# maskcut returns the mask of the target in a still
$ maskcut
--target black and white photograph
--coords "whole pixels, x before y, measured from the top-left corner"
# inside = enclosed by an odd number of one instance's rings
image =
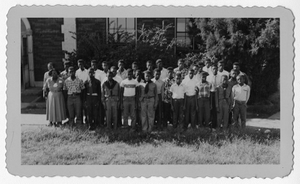
[[[291,111],[291,83],[284,80],[291,79],[292,61],[286,58],[286,53],[292,53],[290,42],[285,41],[291,38],[289,27],[281,28],[291,23],[289,14],[284,9],[276,8],[265,14],[260,8],[257,15],[247,14],[251,9],[236,15],[211,14],[173,15],[140,14],[128,16],[124,14],[106,14],[87,16],[68,14],[64,16],[44,13],[40,15],[41,7],[33,8],[39,13],[26,15],[27,10],[19,7],[23,11],[16,20],[20,29],[17,36],[18,44],[15,54],[18,59],[14,61],[19,69],[19,83],[12,83],[19,88],[19,105],[14,107],[14,112],[20,114],[20,121],[15,125],[20,133],[18,165],[22,167],[33,166],[106,166],[159,166],[198,166],[202,168],[209,167],[236,166],[236,172],[218,168],[230,176],[253,176],[257,174],[253,168],[251,173],[240,174],[239,167],[246,171],[248,166],[263,170],[265,166],[274,167],[274,172],[270,176],[282,176],[291,171],[292,157],[292,138],[286,133],[292,131],[292,114],[285,113]],[[207,169],[206,176],[223,176]],[[282,33],[287,33],[282,39]],[[274,11],[282,12],[277,15]],[[48,173],[47,169],[41,173]],[[283,157],[290,161],[285,162]]]

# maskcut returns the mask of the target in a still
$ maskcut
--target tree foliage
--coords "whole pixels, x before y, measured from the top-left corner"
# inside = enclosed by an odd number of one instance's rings
[[[279,28],[279,19],[273,18],[199,18],[195,18],[193,23],[198,26],[193,28],[199,31],[197,35],[201,41],[198,42],[206,49],[200,49],[199,52],[217,61],[222,59],[225,63],[225,70],[231,70],[233,62],[240,62],[241,70],[249,76],[252,81],[252,95],[251,100],[258,101],[266,98],[271,94],[278,90],[277,87],[280,71],[280,57]],[[187,59],[190,56],[186,56]]]

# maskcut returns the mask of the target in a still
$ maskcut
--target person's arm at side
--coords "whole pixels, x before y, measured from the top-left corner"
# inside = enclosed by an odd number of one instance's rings
[[[101,103],[101,82],[98,80],[99,81],[97,87],[97,93],[99,102]]]
[[[250,97],[250,92],[251,88],[248,86],[247,85],[248,90],[247,90],[246,103],[246,105]]]
[[[220,90],[218,86],[216,89],[215,100],[215,104],[217,112],[219,112],[220,108],[219,110],[219,97],[218,99],[220,91],[218,90]]]
[[[104,85],[106,84],[102,84],[101,87],[101,101],[105,110],[106,110],[105,96],[105,86]]]
[[[154,102],[154,110],[155,110],[158,104],[158,98],[157,85],[154,85],[154,99],[155,97]]]
[[[122,87],[122,83],[121,82],[120,92],[120,96],[119,94],[120,98],[120,106],[121,110],[124,110],[123,104],[124,92],[124,87]]]
[[[235,105],[234,95],[235,91],[235,87],[233,85],[231,92],[231,98],[232,104],[231,109],[233,109]]]
[[[161,92],[162,102],[164,98],[164,84],[165,86],[164,80],[161,87]]]

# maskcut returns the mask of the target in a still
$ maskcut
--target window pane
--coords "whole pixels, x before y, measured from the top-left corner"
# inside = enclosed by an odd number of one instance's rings
[[[127,19],[123,18],[118,18],[118,27],[122,26],[121,27],[121,29],[124,29],[122,30],[126,29],[126,25],[125,20]]]
[[[134,18],[127,18],[127,29],[132,30],[134,30],[134,21],[135,23]]]
[[[180,32],[185,32],[186,24],[185,18],[178,18],[177,21],[177,31]]]

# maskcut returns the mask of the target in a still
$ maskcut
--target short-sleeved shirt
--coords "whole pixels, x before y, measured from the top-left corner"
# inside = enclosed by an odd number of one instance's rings
[[[168,77],[168,70],[166,68],[162,68],[160,77],[160,81],[161,79],[162,81]]]
[[[86,82],[89,78],[88,74],[88,70],[86,69],[83,70],[79,69],[77,70],[76,71],[75,76],[77,77],[84,82]]]
[[[218,75],[209,74],[211,75],[207,76],[207,81],[212,85],[211,92],[215,92],[218,85],[219,86],[221,83],[221,76],[217,74]]]
[[[43,83],[43,87],[46,81],[48,81],[46,80],[52,76],[49,75],[49,71],[48,71],[44,73]]]
[[[198,98],[205,98],[210,97],[211,85],[209,82],[203,82],[205,83],[199,82],[197,85],[197,86],[199,90],[198,94]]]
[[[172,92],[172,98],[175,99],[184,99],[184,93],[185,89],[183,88],[185,88],[183,84],[182,83],[178,85],[179,84],[175,83],[170,87],[170,92]]]
[[[166,78],[164,81],[164,90],[163,101],[167,103],[171,103],[170,102],[172,98],[172,92],[170,92],[170,88],[175,82],[174,78],[172,79]]]
[[[107,73],[103,72],[105,71],[99,70],[99,72],[98,73],[101,84],[102,84],[106,81],[104,80],[107,79]],[[95,77],[96,79],[96,76]]]
[[[225,70],[221,71],[223,72],[218,71],[218,75],[222,76],[225,75],[229,77],[229,72]]]
[[[210,74],[208,75],[213,75],[212,68],[212,67],[211,65],[208,69],[207,66],[204,66],[202,70],[208,73]]]
[[[60,73],[60,77],[65,81],[69,76],[69,73],[65,70]]]
[[[155,80],[155,78],[154,78],[152,79],[151,79],[153,83],[155,83],[157,87],[157,94],[161,94],[163,89],[162,90],[164,83],[161,79]]]
[[[237,84],[232,87],[232,91],[233,99],[235,100],[242,101],[246,101],[246,103],[249,99],[250,95],[250,88],[249,86],[245,84],[242,86],[241,86],[238,84]]]
[[[192,79],[188,78],[183,80],[182,83],[183,83],[185,88],[185,92],[187,96],[192,96],[196,94],[196,90],[197,82],[194,78],[194,76]]]
[[[117,76],[120,76],[122,79],[123,80],[127,78],[127,74],[128,74],[127,70],[124,69],[121,73],[120,69],[118,70],[117,71]]]
[[[81,93],[81,91],[85,88],[84,85],[83,81],[76,77],[73,81],[71,78],[72,77],[68,77],[65,81],[64,85],[63,90],[67,90],[69,92],[66,92],[70,95],[74,93]]]
[[[135,96],[136,94],[136,87],[140,84],[135,80],[133,79],[129,80],[128,78],[124,80],[120,83],[120,87],[124,88],[124,96],[127,97]]]

